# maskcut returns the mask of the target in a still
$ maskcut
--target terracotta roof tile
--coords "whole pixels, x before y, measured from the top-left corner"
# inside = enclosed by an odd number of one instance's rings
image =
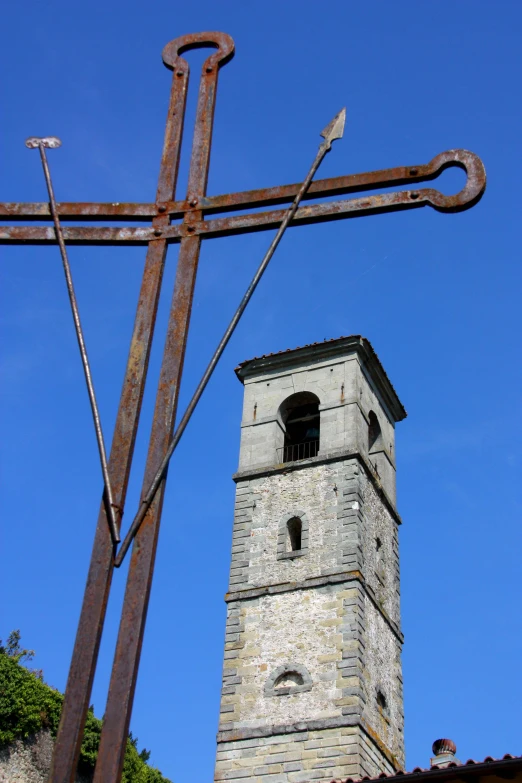
[[[522,776],[522,756],[517,756],[507,753],[502,758],[496,759],[490,756],[485,756],[484,761],[469,759],[463,764],[451,763],[444,767],[435,766],[428,768],[415,767],[410,773],[400,770],[393,774],[381,773],[376,778],[363,777],[359,779],[348,778],[339,783],[360,783],[362,781],[387,779],[391,781],[400,776],[408,778],[421,775],[429,780],[430,774],[435,779],[443,778],[448,780],[453,779],[461,779],[469,775],[475,778],[477,774],[493,775],[510,770],[510,775],[518,774]],[[458,770],[458,774],[454,774],[454,770]],[[340,782],[333,779],[332,783]],[[484,767],[483,771],[480,767]]]

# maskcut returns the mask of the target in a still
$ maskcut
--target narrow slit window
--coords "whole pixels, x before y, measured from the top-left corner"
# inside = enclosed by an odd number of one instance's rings
[[[388,701],[381,689],[378,689],[376,695],[376,700],[377,708],[378,712],[387,723],[390,723],[390,711]]]
[[[381,539],[377,536],[375,540],[376,552],[376,561],[375,574],[382,588],[386,586],[386,574],[384,564],[383,552]],[[384,698],[383,694],[380,695]]]
[[[368,447],[369,451],[381,445],[381,429],[376,415],[372,410],[369,413],[368,438]]]
[[[299,551],[302,547],[302,521],[298,517],[294,517],[287,522],[287,540],[288,542],[287,551]]]
[[[309,522],[307,512],[295,508],[289,511],[281,518],[278,526],[277,543],[277,559],[280,560],[299,558],[307,554],[309,547]]]

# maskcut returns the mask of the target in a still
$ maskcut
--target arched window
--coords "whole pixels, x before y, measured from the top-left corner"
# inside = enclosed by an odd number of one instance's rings
[[[376,414],[372,411],[369,412],[368,439],[368,450],[370,451],[380,446],[382,442],[382,438],[381,429]]]
[[[293,395],[283,402],[279,411],[281,422],[285,430],[284,446],[281,452],[281,462],[287,462],[304,459],[316,456],[319,451],[320,429],[319,398],[311,392],[300,392]]]
[[[302,520],[298,517],[292,517],[287,523],[287,551],[295,552],[296,551],[300,551],[302,547]]]
[[[277,679],[274,684],[274,689],[281,688],[286,687],[284,688],[299,686],[304,684],[304,680],[303,675],[299,673],[294,671],[287,671],[280,675]]]
[[[308,553],[309,545],[309,522],[307,512],[294,507],[292,511],[281,518],[278,527],[277,550],[277,559],[282,560],[298,558],[304,556]]]
[[[280,666],[271,673],[266,682],[264,688],[264,692],[266,696],[281,696],[301,693],[312,689],[312,680],[309,672],[304,666],[296,663],[288,663]]]

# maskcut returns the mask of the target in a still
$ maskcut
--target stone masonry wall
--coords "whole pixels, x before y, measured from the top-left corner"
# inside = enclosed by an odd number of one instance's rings
[[[54,744],[50,731],[42,730],[38,734],[23,740],[17,740],[8,746],[0,748],[0,783],[46,783],[51,763]],[[77,776],[76,783],[90,783],[91,778]]]
[[[378,450],[372,450],[371,460],[378,468],[382,483],[391,499],[395,501],[395,487],[394,426],[385,405],[357,356],[353,355],[311,362],[308,366],[292,370],[273,370],[255,378],[245,380],[245,388],[239,466],[240,472],[261,466],[272,465],[280,462],[280,450],[284,441],[284,425],[280,413],[280,407],[287,398],[298,392],[305,391],[313,393],[319,400],[321,428],[320,437],[320,455],[342,450],[358,452],[368,457],[368,430],[369,414],[372,410],[377,416],[382,433]]]
[[[382,771],[393,774],[393,766],[380,752],[373,740],[358,726],[353,725],[315,731],[305,731],[229,742],[218,744],[215,781],[235,781],[239,783],[248,779],[248,783],[307,783],[313,781],[329,783],[332,779],[360,778],[366,775],[374,778]]]
[[[366,583],[373,591],[381,608],[385,611],[390,619],[400,628],[400,582],[399,559],[398,524],[389,509],[382,501],[372,481],[363,468],[359,472],[359,487],[363,522],[359,528],[362,551],[361,556],[361,569]]]
[[[320,352],[300,366],[275,362],[244,378],[245,387],[239,471],[235,478],[237,483],[227,615],[225,653],[216,768],[216,781],[242,779],[251,783],[300,783],[392,773],[404,766],[398,535],[400,520],[395,509],[394,423],[399,413],[376,368],[367,363],[368,356],[354,352],[327,357]],[[313,393],[319,401],[320,437],[318,456],[281,465],[285,424],[282,405],[291,395],[304,391]],[[369,443],[370,412],[376,415],[380,429]],[[297,516],[301,521],[301,543],[295,546],[295,526],[286,525]]]
[[[360,458],[352,458],[324,463],[309,462],[286,472],[275,472],[238,481],[236,503],[220,724],[221,752],[237,734],[256,740],[256,733],[288,733],[299,723],[308,728],[327,731],[359,725],[366,726],[365,767],[378,770],[403,766],[403,728],[397,518],[379,493],[378,483]],[[307,535],[302,557],[279,559],[281,527],[294,515],[306,517]],[[265,691],[270,676],[286,666],[288,671],[301,666],[311,680],[310,689],[276,696]],[[352,775],[347,761],[342,776]],[[385,699],[384,707],[378,704],[378,693]]]
[[[396,764],[392,764],[388,758],[384,755],[372,736],[368,733],[364,731],[360,731],[359,735],[360,739],[359,744],[359,764],[360,770],[359,775],[361,778],[366,776],[374,778],[384,772],[388,775],[393,775],[397,768]],[[401,767],[405,766],[402,762]]]
[[[400,660],[401,643],[367,593],[358,577],[349,581],[313,588],[288,591],[229,603],[219,735],[223,741],[238,735],[253,738],[272,733],[289,733],[298,726],[318,729],[360,724],[367,726],[369,734],[379,738],[381,745],[374,743],[373,756],[381,759],[381,765],[403,766],[403,726],[401,665]],[[312,684],[308,690],[296,692],[266,691],[272,674],[283,669],[304,671]],[[380,706],[376,695],[380,692],[386,699],[385,707]]]
[[[364,706],[363,715],[365,721],[375,732],[397,760],[402,768],[404,764],[404,740],[403,736],[404,724],[401,655],[401,642],[390,630],[382,615],[365,593],[362,611],[364,629],[362,636],[364,651],[362,658],[362,685]],[[386,702],[384,706],[380,704],[377,695],[380,691]]]
[[[307,720],[335,717],[342,715],[340,701],[342,696],[337,665],[342,659],[343,638],[340,632],[344,615],[343,599],[356,592],[356,587],[343,591],[342,586],[332,585],[312,590],[292,591],[229,604],[227,631],[237,628],[236,641],[226,643],[226,651],[236,655],[224,662],[235,670],[234,677],[237,681],[231,692],[223,695],[221,730],[236,728],[242,729]],[[294,668],[295,663],[306,668],[314,685],[310,691],[290,695],[274,696],[265,694],[265,685],[272,672],[284,665]]]
[[[237,481],[229,590],[233,592],[290,582],[298,582],[327,575],[359,570],[389,616],[400,627],[398,521],[375,487],[375,478],[357,457],[319,464],[317,459],[304,461],[300,466],[286,472],[277,472]],[[287,559],[278,557],[280,534],[292,516],[306,517],[307,532],[302,556]],[[377,552],[377,538],[381,546]]]
[[[334,488],[338,484],[339,467],[337,463],[312,466],[286,474],[266,476],[239,483],[237,490],[231,572],[229,590],[235,590],[304,579],[338,570],[339,549],[338,544],[337,496]],[[279,530],[293,516],[306,514],[308,526],[307,555],[293,559],[281,560],[277,558]]]

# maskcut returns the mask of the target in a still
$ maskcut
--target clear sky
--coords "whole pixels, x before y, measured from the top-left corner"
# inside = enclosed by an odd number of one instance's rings
[[[81,3],[28,1],[8,4],[3,13],[1,200],[45,201],[46,195],[38,154],[23,147],[27,135],[59,134],[64,147],[49,154],[58,200],[153,201],[171,77],[160,60],[166,42],[190,31],[221,30],[235,37],[237,57],[221,71],[208,194],[299,182],[314,157],[321,128],[346,104],[347,130],[319,172],[324,177],[426,162],[443,150],[464,146],[484,158],[489,186],[481,203],[466,213],[445,216],[428,208],[289,230],[175,455],[170,474],[131,730],[152,753],[152,762],[175,781],[211,781],[215,750],[234,489],[231,477],[237,466],[242,389],[232,370],[239,361],[264,353],[357,332],[370,338],[410,416],[397,426],[398,504],[400,514],[407,768],[427,765],[435,737],[452,737],[462,759],[520,753],[521,660],[522,656],[520,565],[521,540],[520,305],[520,28],[522,5],[517,0],[416,2],[252,2],[139,3],[135,0]],[[2,247],[2,637],[18,627],[51,685],[64,689],[89,559],[101,487],[96,448],[57,248]],[[72,248],[70,254],[107,441],[111,439],[146,249]],[[182,408],[273,234],[260,233],[204,243],[195,296],[181,404]],[[129,519],[138,499],[177,250],[171,247],[126,514]],[[103,714],[125,576],[121,571],[115,577],[92,699],[97,715]],[[184,197],[196,85],[203,53],[189,54],[193,78],[178,195]],[[434,185],[446,193],[458,192],[465,174],[452,170]]]

